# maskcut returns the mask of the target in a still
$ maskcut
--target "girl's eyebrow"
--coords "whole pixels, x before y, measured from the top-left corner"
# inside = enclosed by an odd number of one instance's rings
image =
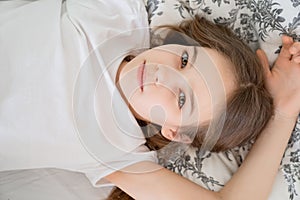
[[[192,116],[194,109],[195,106],[194,103],[195,105],[194,101],[195,103],[193,92],[191,88],[189,86],[189,90],[188,90],[190,102],[189,116]]]
[[[191,88],[192,87],[188,87],[189,88],[188,90],[190,102],[189,116],[192,116],[194,109],[195,105],[195,101],[193,91]],[[193,46],[193,55],[190,62],[193,64],[191,65],[193,65],[197,57],[198,53],[196,46]]]
[[[188,87],[188,93],[190,102],[190,106],[189,109],[190,107],[188,114],[190,116],[192,116],[195,108],[195,100],[194,96],[195,98],[193,91],[191,87]],[[193,57],[192,55],[191,61],[190,61],[193,66],[196,60],[198,55],[198,51],[197,46],[193,46],[192,51]]]
[[[197,57],[198,53],[196,46],[193,46],[193,54],[192,58],[190,62],[193,64],[195,61]]]

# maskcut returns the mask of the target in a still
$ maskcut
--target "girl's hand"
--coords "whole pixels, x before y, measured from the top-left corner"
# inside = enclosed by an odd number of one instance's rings
[[[273,98],[275,107],[275,112],[278,112],[287,117],[295,117],[299,114],[300,110],[300,42],[293,42],[293,38],[286,36],[282,36],[282,41],[283,45],[280,53],[274,65],[270,70],[267,57],[263,50],[257,50],[257,55],[261,62],[265,72],[265,79],[266,86]]]

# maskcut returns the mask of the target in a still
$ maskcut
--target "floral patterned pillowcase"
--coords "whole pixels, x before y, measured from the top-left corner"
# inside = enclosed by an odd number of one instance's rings
[[[168,24],[176,24],[196,14],[199,14],[216,23],[223,24],[229,27],[254,50],[261,48],[265,50],[270,62],[270,66],[274,62],[281,47],[281,34],[291,35],[296,40],[300,40],[300,0],[144,0],[148,11],[149,21],[151,27]],[[216,154],[208,152],[203,155],[198,148],[190,148],[188,151],[177,148],[164,149],[158,154],[160,163],[169,169],[211,190],[220,190],[238,168],[250,149],[251,145],[240,148],[236,148],[229,151]],[[284,199],[295,200],[300,199],[300,117],[299,117],[281,164],[273,190],[269,198],[271,200],[280,200]],[[152,42],[160,36],[153,35]]]
[[[167,24],[175,24],[196,14],[199,14],[216,23],[225,25],[229,27],[254,50],[260,47],[265,50],[269,59],[271,64],[274,62],[280,49],[281,41],[280,34],[286,34],[292,36],[295,40],[300,40],[300,0],[189,0],[185,1],[179,0],[145,0],[146,5],[149,16],[149,22],[151,27]]]

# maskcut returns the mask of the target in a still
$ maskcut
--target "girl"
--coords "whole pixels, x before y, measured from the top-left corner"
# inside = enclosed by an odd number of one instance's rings
[[[123,37],[114,39],[111,45],[105,46],[101,54],[107,61],[122,53],[127,53],[133,48],[145,48],[149,37],[148,31],[142,31],[135,37],[131,34],[133,29],[148,27],[146,11],[142,2],[134,0],[121,1],[113,0],[109,2],[100,0],[79,1],[75,0],[61,1],[44,0],[46,1],[1,1],[0,33],[1,71],[1,115],[0,125],[1,171],[20,169],[45,168],[58,168],[85,173],[94,186],[104,177],[136,198],[167,199],[193,199],[197,198],[212,199],[222,198],[226,199],[260,199],[266,197],[275,174],[291,130],[295,121],[295,117],[281,119],[277,112],[262,133],[246,162],[221,192],[215,193],[206,190],[154,164],[156,153],[147,151],[144,145],[144,137],[130,116],[126,118],[127,106],[117,95],[112,98],[111,91],[115,82],[116,67],[110,82],[106,81],[107,90],[97,90],[100,107],[89,99],[94,99],[90,92],[95,92],[94,86],[86,90],[80,83],[90,83],[98,78],[96,71],[91,70],[88,77],[80,76],[86,69],[82,65],[90,52],[105,41],[125,31]],[[209,121],[215,112],[211,113],[211,109],[205,110],[209,98],[208,91],[212,91],[217,100],[229,99],[236,87],[237,79],[235,84],[226,83],[221,91],[212,88],[206,89],[206,85],[197,73],[186,73],[195,57],[196,63],[207,61],[208,69],[216,69],[213,73],[207,72],[216,82],[226,78],[233,79],[221,63],[229,67],[233,66],[225,56],[207,48],[189,48],[181,46],[167,46],[152,51],[165,52],[163,56],[171,56],[166,61],[178,61],[182,74],[175,68],[160,67],[159,73],[163,71],[181,80],[182,88],[174,87],[174,82],[163,83],[161,94],[170,98],[171,107],[166,106],[166,117],[160,116],[161,106],[153,107],[144,99],[151,111],[144,113],[135,102],[136,88],[144,92],[153,87],[152,82],[140,77],[149,77],[149,59],[141,54],[131,61],[134,65],[121,66],[118,74],[120,89],[136,117],[148,122],[152,121],[163,127],[162,132],[169,138],[189,143],[191,138],[180,135],[182,127],[190,126],[197,127]],[[289,56],[294,55],[292,60],[282,59],[269,77],[270,91],[274,96],[276,108],[286,115],[299,110],[298,103],[298,79],[291,76],[299,74],[296,52],[289,52],[292,41],[285,41],[283,54]],[[201,83],[206,97],[204,102],[198,102],[201,91],[189,92],[198,89],[181,76],[191,76],[191,80]],[[102,114],[99,119],[106,127],[101,127],[102,135],[97,135],[99,127],[96,120],[85,112],[94,114],[94,107]],[[133,71],[138,72],[140,78],[134,82],[126,82],[126,77]],[[116,119],[127,129],[123,132],[111,122]],[[218,57],[215,68],[206,55]],[[290,87],[282,75],[286,75],[295,82]],[[87,59],[86,65],[93,65],[98,69],[102,67]],[[253,192],[246,188],[248,181],[254,185]],[[111,106],[119,112],[112,115]],[[104,78],[110,79],[107,73],[102,73]],[[245,88],[251,88],[256,91],[251,85],[245,84]],[[285,73],[276,73],[284,67]],[[141,68],[137,71],[135,60]],[[284,87],[279,91],[274,90],[279,86]],[[222,106],[223,101],[213,102]],[[196,105],[195,112],[189,105]],[[186,119],[193,119],[191,125]],[[267,170],[257,170],[264,166]],[[138,174],[124,172],[142,172]],[[212,76],[221,72],[220,76]],[[162,123],[166,118],[168,123]],[[158,81],[165,80],[158,77]],[[183,119],[181,124],[181,110]],[[215,84],[207,84],[211,87]],[[276,150],[271,149],[276,146]],[[266,161],[266,157],[271,159]]]
[[[295,80],[289,79],[292,83],[298,78],[290,73],[294,70],[299,70],[299,43],[293,43],[291,38],[283,36],[283,49],[273,69],[269,71],[268,62],[263,52],[259,50],[257,53],[262,63],[263,67],[256,61],[255,55],[226,28],[210,23],[204,19],[196,16],[195,19],[183,23],[177,27],[168,25],[168,28],[184,33],[200,43],[201,47],[207,47],[206,52],[214,61],[222,77],[224,84],[227,101],[227,109],[221,116],[226,116],[223,129],[212,150],[218,151],[241,145],[262,133],[242,167],[223,189],[215,194],[200,190],[187,193],[187,186],[182,187],[182,182],[170,182],[173,178],[161,176],[163,169],[151,173],[151,178],[147,175],[134,175],[119,173],[108,176],[110,180],[114,181],[138,199],[145,199],[157,197],[164,199],[187,199],[194,197],[198,193],[198,198],[202,199],[265,199],[268,195],[290,132],[293,127],[299,108],[294,100],[288,101],[282,92],[284,89],[278,90],[279,82],[291,75]],[[199,66],[212,67],[199,58],[199,52],[204,53],[198,50],[198,56],[191,65],[187,51],[194,56],[193,47],[165,45],[145,52],[130,60],[125,60],[126,64],[119,68],[127,73],[129,79],[124,78],[127,82],[131,79],[132,85],[125,84],[121,79],[119,84],[122,91],[135,116],[145,124],[150,121],[160,125],[157,130],[159,133],[147,139],[147,145],[153,150],[157,150],[172,141],[191,142],[195,147],[203,144],[205,134],[199,131],[207,130],[207,128],[198,127],[195,137],[187,132],[182,132],[179,127],[193,125],[191,117],[183,116],[181,120],[176,120],[176,115],[184,115],[184,107],[189,107],[188,95],[184,92],[186,88],[175,74],[171,77],[176,80],[175,84],[168,76],[173,71],[164,72],[163,64],[180,71],[178,72],[187,79],[190,85],[195,86],[192,90],[197,100],[202,99],[197,104],[201,114],[199,122],[200,125],[212,118],[203,115],[207,114],[203,103],[209,104],[201,80],[192,75],[198,73],[191,68],[202,68]],[[273,145],[282,145],[278,155],[272,154],[271,159],[265,163],[260,163],[260,159],[272,152],[271,145],[265,143],[266,137],[274,137]],[[268,92],[264,89],[263,70],[264,69],[268,88],[274,98],[275,110],[274,118],[270,119],[272,114],[272,104]],[[163,107],[165,117],[163,121],[159,121],[159,113],[150,113],[149,108],[158,105]],[[108,199],[132,199],[119,190],[115,190]],[[162,178],[158,188],[154,185],[147,187],[149,183],[147,179],[154,180],[156,176]],[[285,142],[274,141],[276,136],[268,136],[272,132],[282,133]],[[132,81],[141,68],[144,74],[141,81]],[[289,84],[285,84],[286,90],[300,90]],[[179,114],[169,105],[177,101],[174,105],[179,107]],[[182,196],[173,190],[177,187],[181,189]],[[256,170],[260,169],[259,175],[266,173],[264,177],[258,177]],[[146,136],[153,135],[146,130],[154,130],[145,128]],[[268,166],[273,165],[274,172],[270,172]],[[252,190],[247,189],[247,184],[252,184]],[[171,90],[175,95],[167,94],[167,90]],[[294,68],[289,71],[280,71],[289,68]],[[293,98],[298,99],[300,95],[296,94]],[[248,180],[243,187],[243,179]],[[132,181],[132,185],[128,187],[128,181]],[[263,171],[259,168],[264,168],[269,172]],[[190,124],[186,125],[185,117]],[[166,91],[160,88],[160,86],[164,86]],[[253,151],[262,155],[254,155]],[[292,50],[291,46],[295,47],[297,50]],[[181,88],[178,93],[176,87]],[[119,75],[122,79],[122,70]],[[269,120],[267,128],[264,127]],[[247,168],[250,172],[244,172]],[[221,123],[219,118],[217,124]],[[142,185],[140,189],[138,182]],[[123,181],[127,183],[122,185]],[[122,176],[124,180],[120,180]]]
[[[187,140],[192,141],[192,145],[198,147],[202,145],[206,135],[219,135],[215,137],[210,137],[217,141],[204,141],[215,144],[210,147],[214,151],[223,151],[237,146],[241,146],[258,135],[265,126],[272,114],[272,103],[269,94],[264,87],[263,70],[255,55],[248,46],[244,44],[229,30],[224,27],[213,24],[203,18],[196,16],[194,20],[184,22],[179,26],[165,26],[172,30],[165,40],[165,43],[185,44],[193,43],[203,47],[204,51],[197,47],[186,47],[191,51],[185,51],[183,47],[159,47],[157,54],[165,59],[164,53],[166,54],[170,51],[178,56],[184,62],[180,68],[184,74],[184,69],[192,65],[197,69],[193,73],[203,77],[204,81],[200,78],[192,81],[193,77],[185,77],[188,85],[192,85],[193,94],[200,93],[195,97],[196,101],[194,108],[194,113],[198,111],[201,116],[195,116],[196,114],[190,117],[182,117],[181,122],[188,121],[189,125],[181,124],[181,131],[171,130],[174,135],[166,133],[168,131],[164,126],[160,128],[163,136],[169,140],[160,139],[164,142],[179,140],[183,137]],[[180,94],[174,90],[181,112],[184,112],[190,105],[189,97],[183,86],[175,86],[180,88]],[[218,80],[218,76],[213,76],[205,71],[208,68],[213,69],[215,64],[218,72],[219,71],[222,80]],[[215,133],[220,129],[215,128],[213,132],[207,133],[210,122],[214,118],[215,126],[222,129],[222,133]],[[213,63],[205,62],[206,58],[196,58],[192,51],[198,51],[197,55],[207,54],[207,57],[211,58]],[[129,103],[138,120],[143,120],[143,116],[139,116],[137,112],[139,108],[135,108]],[[211,106],[215,112],[220,112],[217,119],[207,115],[212,115],[210,108]],[[174,64],[159,60],[154,60],[159,63],[172,66]],[[185,38],[180,33],[192,38],[193,42]],[[172,87],[163,83],[158,83],[170,89]],[[199,124],[192,124],[195,119],[199,119]],[[188,62],[188,58],[196,60],[192,63]],[[165,111],[167,116],[174,116],[174,113],[170,114]],[[129,63],[134,66],[138,61]],[[149,51],[149,54],[155,55],[155,51],[153,52]],[[180,105],[180,100],[184,100],[183,105]],[[140,110],[146,112],[145,107]],[[151,61],[145,60],[151,65]],[[145,135],[153,135],[150,132]],[[179,80],[179,76],[174,79]],[[146,85],[152,83],[146,82]],[[157,104],[156,101],[151,104]],[[206,83],[206,87],[202,86]],[[155,135],[156,138],[160,136]]]

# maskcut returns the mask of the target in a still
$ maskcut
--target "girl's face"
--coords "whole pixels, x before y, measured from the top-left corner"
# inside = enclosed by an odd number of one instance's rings
[[[162,134],[169,139],[174,139],[178,130],[182,126],[198,125],[203,122],[210,120],[213,116],[214,108],[224,104],[226,100],[226,95],[234,89],[234,77],[232,71],[231,63],[223,56],[217,52],[211,49],[191,46],[171,45],[165,45],[143,52],[119,69],[118,81],[119,89],[126,99],[133,113],[137,118],[155,123],[162,126]]]

